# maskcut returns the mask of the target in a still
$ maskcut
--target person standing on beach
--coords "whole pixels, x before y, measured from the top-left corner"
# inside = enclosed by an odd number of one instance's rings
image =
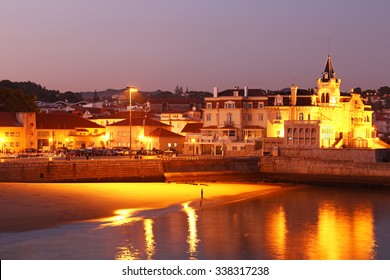
[[[203,199],[203,187],[201,190],[201,199]]]

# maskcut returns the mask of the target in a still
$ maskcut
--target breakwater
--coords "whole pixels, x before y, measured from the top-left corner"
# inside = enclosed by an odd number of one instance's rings
[[[304,183],[323,183],[330,184],[334,183],[372,185],[386,185],[390,186],[390,162],[365,162],[350,160],[343,160],[331,158],[319,160],[315,158],[292,157],[284,156],[276,157],[260,157],[259,170],[261,177],[267,180]]]
[[[104,159],[76,160],[72,161],[58,160],[49,161],[48,159],[20,160],[0,162],[0,182],[106,182],[162,182],[166,180],[175,181],[204,180],[221,180],[224,178],[232,177],[253,178],[258,174],[259,157],[227,158],[218,157],[212,158],[188,157],[190,158],[152,159],[122,159],[118,158],[110,159]]]
[[[4,161],[0,162],[0,182],[128,182],[199,181],[274,181],[318,183],[373,184],[390,185],[390,162],[375,162],[369,157],[362,162],[361,158],[355,161],[351,158],[344,160],[335,158],[319,159],[314,153],[305,157],[292,155],[253,157],[184,157],[165,159],[123,159],[119,158],[105,159],[76,160],[72,161],[58,160],[49,161],[48,159]]]

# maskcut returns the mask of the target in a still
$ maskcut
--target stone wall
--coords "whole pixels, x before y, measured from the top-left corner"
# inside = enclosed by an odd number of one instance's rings
[[[122,160],[115,159],[111,160],[96,160],[74,161],[40,161],[34,162],[26,161],[4,162],[0,163],[0,181],[5,182],[77,182],[120,181],[164,181],[164,172],[160,160]]]
[[[122,182],[131,181],[135,182],[140,181],[150,182],[155,181],[165,181],[165,177],[170,180],[181,179],[201,179],[205,180],[212,178],[220,180],[228,176],[236,176],[242,174],[246,176],[250,173],[253,174],[258,174],[258,157],[233,158],[221,157],[188,157],[190,158],[152,159],[143,160],[113,159],[85,160],[63,161],[64,160],[50,161],[42,159],[32,160],[21,160],[10,162],[0,162],[0,182],[87,182],[120,181]]]
[[[333,182],[346,183],[381,184],[390,184],[390,163],[386,162],[356,162],[352,160],[340,160],[330,158],[326,160],[321,160],[306,158],[299,158],[278,156],[280,157],[262,157],[260,160],[260,169],[261,177],[280,181],[299,182],[316,182],[329,183]]]
[[[284,148],[279,148],[278,156],[282,156],[306,159],[313,159],[323,161],[330,160],[328,159],[337,160],[344,160],[356,162],[368,163],[388,161],[390,160],[390,149],[330,149],[308,148]]]

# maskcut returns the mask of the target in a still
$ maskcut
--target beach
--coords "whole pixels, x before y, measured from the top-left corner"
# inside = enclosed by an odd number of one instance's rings
[[[199,205],[202,200],[202,207],[209,207],[223,203],[240,200],[281,189],[282,187],[264,184],[226,183],[203,183],[191,182],[189,183],[58,183],[54,184],[30,183],[0,183],[0,232],[18,232],[46,228],[68,223],[98,219],[114,216],[117,211],[123,209],[159,209],[191,201],[194,205]],[[203,188],[203,201],[200,197]]]

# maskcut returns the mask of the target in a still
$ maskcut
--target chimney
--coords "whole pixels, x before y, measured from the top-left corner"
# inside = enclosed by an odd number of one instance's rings
[[[213,89],[213,96],[214,98],[218,97],[218,88],[216,85]]]
[[[248,88],[246,85],[244,88],[244,97],[248,97]]]
[[[297,100],[297,93],[298,87],[294,84],[292,84],[290,88],[291,92],[291,104],[292,106],[296,106]]]
[[[239,96],[239,86],[234,86],[233,96]]]

